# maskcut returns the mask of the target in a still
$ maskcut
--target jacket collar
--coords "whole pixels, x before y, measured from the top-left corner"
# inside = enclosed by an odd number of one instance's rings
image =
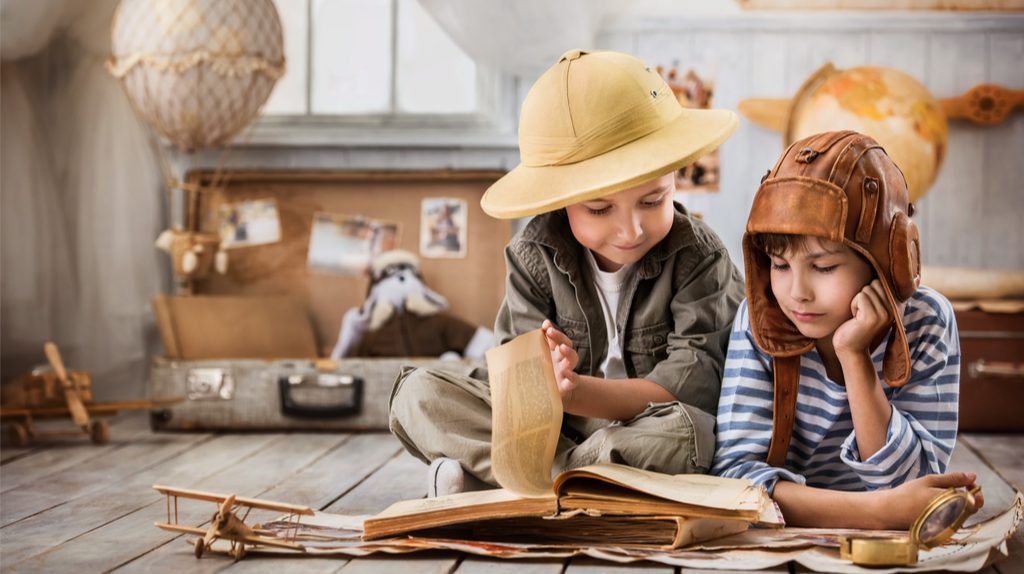
[[[533,217],[522,233],[521,240],[546,246],[552,250],[554,263],[559,270],[573,277],[577,277],[583,267],[584,255],[582,246],[572,234],[565,208]],[[679,202],[674,202],[675,211],[674,222],[668,235],[656,245],[638,262],[636,267],[639,278],[646,279],[657,276],[661,272],[665,261],[671,259],[681,250],[696,243],[696,237],[686,209]]]

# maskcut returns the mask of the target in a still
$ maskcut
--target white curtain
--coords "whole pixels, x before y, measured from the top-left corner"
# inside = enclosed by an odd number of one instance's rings
[[[2,89],[3,113],[2,215],[3,237],[2,350],[4,379],[18,373],[26,361],[43,362],[42,341],[56,339],[70,368],[89,370],[94,380],[94,394],[101,399],[144,397],[146,365],[156,337],[148,301],[166,282],[165,261],[157,256],[152,243],[161,228],[161,196],[159,171],[146,135],[116,80],[102,66],[109,53],[109,26],[117,0],[79,2],[4,1],[4,72]],[[33,21],[53,28],[39,33],[51,38],[30,61],[6,62],[9,53],[23,59],[39,43],[37,34],[25,33],[26,46],[8,48],[8,15],[30,11],[23,4],[62,13],[58,16],[16,18],[20,25]],[[15,72],[28,66],[49,68],[39,86],[19,82]],[[21,118],[41,118],[34,124]]]
[[[4,380],[42,360],[42,343],[48,340],[68,341],[77,282],[71,266],[70,244],[46,135],[33,102],[38,102],[40,94],[28,73],[14,62],[4,62],[0,68],[0,126],[2,130],[0,146],[0,256],[0,344]]]

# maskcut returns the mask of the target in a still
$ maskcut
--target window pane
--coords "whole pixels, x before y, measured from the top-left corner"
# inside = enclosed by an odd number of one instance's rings
[[[391,0],[313,0],[312,26],[312,112],[323,114],[386,113],[391,112]]]
[[[397,45],[398,52],[396,82],[398,111],[409,113],[471,113],[477,110],[476,66],[449,37],[415,0],[398,0]]]
[[[274,0],[282,24],[286,65],[286,72],[279,80],[262,110],[264,114],[306,114],[307,76],[308,0]]]

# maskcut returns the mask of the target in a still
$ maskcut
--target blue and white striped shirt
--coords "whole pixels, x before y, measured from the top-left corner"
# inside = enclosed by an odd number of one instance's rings
[[[910,350],[912,375],[908,383],[900,389],[881,384],[893,408],[884,446],[865,461],[859,458],[846,388],[828,379],[823,362],[814,348],[801,357],[796,420],[784,469],[765,463],[771,435],[773,407],[773,359],[756,345],[751,331],[746,300],[739,307],[731,333],[717,418],[717,448],[712,473],[720,476],[747,478],[772,490],[779,479],[816,487],[850,491],[872,490],[897,486],[912,478],[945,471],[956,440],[960,361],[959,337],[951,305],[941,294],[923,286],[908,300],[903,315]],[[887,340],[871,358],[880,379]]]

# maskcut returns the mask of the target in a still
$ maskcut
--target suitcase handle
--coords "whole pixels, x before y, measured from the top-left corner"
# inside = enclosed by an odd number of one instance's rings
[[[341,418],[359,414],[362,406],[363,388],[363,379],[359,377],[351,377],[352,396],[348,402],[335,405],[301,405],[297,403],[291,393],[292,385],[288,377],[279,377],[279,391],[281,407],[281,411],[284,415],[305,418]]]

